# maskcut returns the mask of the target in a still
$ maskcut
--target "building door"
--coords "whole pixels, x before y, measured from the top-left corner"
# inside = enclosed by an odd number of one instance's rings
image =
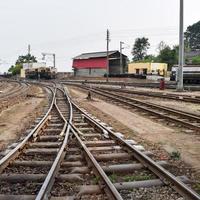
[[[136,69],[136,74],[139,74],[139,69]]]
[[[147,75],[147,69],[145,69],[147,68],[143,69],[143,74],[146,75]]]

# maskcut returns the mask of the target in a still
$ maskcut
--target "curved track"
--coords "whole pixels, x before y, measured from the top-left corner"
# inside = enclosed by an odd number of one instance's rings
[[[133,141],[127,141],[120,135],[112,131],[104,125],[74,104],[60,85],[57,85],[55,91],[52,91],[52,103],[47,113],[30,134],[12,151],[2,159],[0,161],[0,199],[52,199],[56,200],[65,199],[133,199],[135,194],[133,190],[138,188],[145,187],[152,188],[159,187],[173,194],[174,199],[178,199],[182,196],[188,199],[200,200],[200,196],[183,183],[189,181],[184,177],[176,177],[162,167],[167,164],[162,161],[154,161],[150,158],[151,153],[146,151]]]
[[[26,82],[12,81],[3,81],[5,87],[7,87],[9,83],[9,86],[5,91],[0,94],[0,101],[3,101],[8,100],[8,99],[17,97],[25,95],[29,87],[29,84],[25,83]]]

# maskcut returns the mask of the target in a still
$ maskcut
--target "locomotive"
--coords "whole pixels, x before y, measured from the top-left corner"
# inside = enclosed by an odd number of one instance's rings
[[[188,83],[195,84],[200,83],[200,65],[185,65],[183,68],[183,81],[184,83]],[[170,76],[170,80],[173,81],[177,81],[177,78],[178,66],[176,65],[172,67],[171,75]]]

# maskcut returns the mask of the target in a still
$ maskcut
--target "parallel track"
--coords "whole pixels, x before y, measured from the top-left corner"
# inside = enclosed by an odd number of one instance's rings
[[[10,88],[10,90],[9,90],[4,93],[0,94],[0,101],[5,101],[9,99],[25,95],[29,87],[30,86],[26,83],[15,81],[8,81],[7,83],[11,84],[15,84],[16,85],[12,87],[14,88]]]
[[[71,101],[66,92],[61,88],[57,88],[48,111],[42,120],[38,125],[25,139],[22,143],[0,161],[0,199],[52,199],[57,200],[62,199],[130,199],[135,196],[133,189],[149,187],[158,187],[165,188],[177,198],[183,196],[188,199],[199,200],[200,196],[183,183],[188,179],[174,176],[161,166],[167,164],[162,161],[154,162],[150,157],[150,153],[142,150],[134,141],[127,141],[81,109]],[[149,177],[147,181],[145,177]]]
[[[100,89],[104,89],[104,90],[116,92],[120,93],[131,94],[143,96],[154,97],[158,98],[169,99],[179,101],[188,102],[193,103],[200,104],[200,96],[190,95],[175,94],[164,92],[158,92],[144,91],[140,91],[129,89],[122,89],[107,87],[100,87]]]
[[[81,88],[93,92],[93,93],[109,99],[122,104],[122,105],[129,106],[137,111],[137,110],[141,112],[141,111],[153,116],[158,117],[158,120],[163,119],[164,119],[171,123],[171,124],[174,128],[174,124],[179,124],[180,128],[182,127],[186,128],[185,132],[189,132],[186,130],[191,130],[195,133],[199,134],[200,132],[200,116],[182,111],[159,105],[152,103],[150,103],[130,97],[121,94],[117,94],[116,92],[107,91],[102,89],[96,88],[92,88],[85,86],[78,86]]]

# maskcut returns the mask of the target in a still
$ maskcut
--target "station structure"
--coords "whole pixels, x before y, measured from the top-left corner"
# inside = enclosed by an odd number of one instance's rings
[[[107,73],[107,51],[102,51],[104,52],[98,52],[84,53],[80,55],[73,58],[73,62],[72,67],[74,71],[74,75],[77,76],[86,76],[101,77],[106,75]],[[125,73],[127,66],[127,56],[123,54],[122,55],[122,64],[120,64],[120,52],[116,50],[114,51],[108,51],[109,57],[109,65],[108,74],[111,75],[121,74]]]

